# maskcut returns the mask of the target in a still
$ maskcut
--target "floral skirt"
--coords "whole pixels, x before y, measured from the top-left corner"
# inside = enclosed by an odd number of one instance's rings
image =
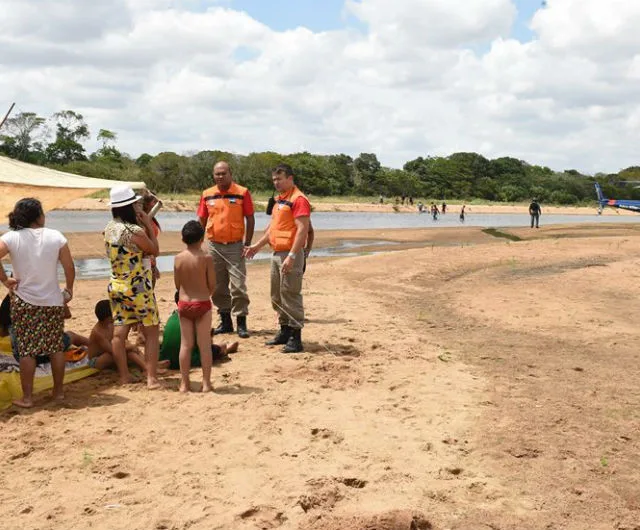
[[[48,356],[55,353],[63,351],[64,315],[64,308],[60,306],[37,306],[29,304],[14,294],[11,298],[11,312],[12,330],[16,343],[18,356],[25,357]]]

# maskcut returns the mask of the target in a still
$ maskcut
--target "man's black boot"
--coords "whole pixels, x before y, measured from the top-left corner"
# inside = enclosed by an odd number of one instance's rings
[[[303,345],[301,339],[301,329],[292,329],[291,334],[286,344],[283,349],[283,353],[297,353],[303,351]]]
[[[291,334],[292,330],[289,326],[285,325],[281,325],[280,330],[274,338],[264,344],[269,346],[278,345],[283,345],[287,344],[287,342]]]
[[[232,320],[230,312],[220,312],[220,324],[214,330],[214,334],[218,334],[233,333],[234,329]]]
[[[249,333],[247,327],[246,320],[246,316],[238,316],[237,319],[237,333],[240,338],[249,338]]]

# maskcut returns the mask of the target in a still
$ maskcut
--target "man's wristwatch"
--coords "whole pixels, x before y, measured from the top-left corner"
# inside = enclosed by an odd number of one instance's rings
[[[288,253],[288,257],[290,257],[294,259],[295,259],[296,255],[296,253],[290,252]]]

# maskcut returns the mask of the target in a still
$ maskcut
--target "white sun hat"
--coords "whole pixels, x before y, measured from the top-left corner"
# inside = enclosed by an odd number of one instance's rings
[[[113,208],[121,207],[132,204],[142,199],[140,195],[135,194],[132,188],[128,186],[118,186],[110,189],[110,201],[109,206]]]

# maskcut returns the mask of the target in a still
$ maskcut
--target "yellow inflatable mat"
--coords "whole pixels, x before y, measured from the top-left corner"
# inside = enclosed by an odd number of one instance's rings
[[[9,337],[0,337],[0,411],[12,406],[12,400],[22,398],[22,393],[20,381],[19,364],[13,356],[11,345]],[[66,362],[65,384],[90,376],[99,371],[89,366],[89,360],[86,355],[76,362]],[[53,381],[50,364],[48,363],[37,366],[34,381],[34,394],[44,391],[53,387]]]

